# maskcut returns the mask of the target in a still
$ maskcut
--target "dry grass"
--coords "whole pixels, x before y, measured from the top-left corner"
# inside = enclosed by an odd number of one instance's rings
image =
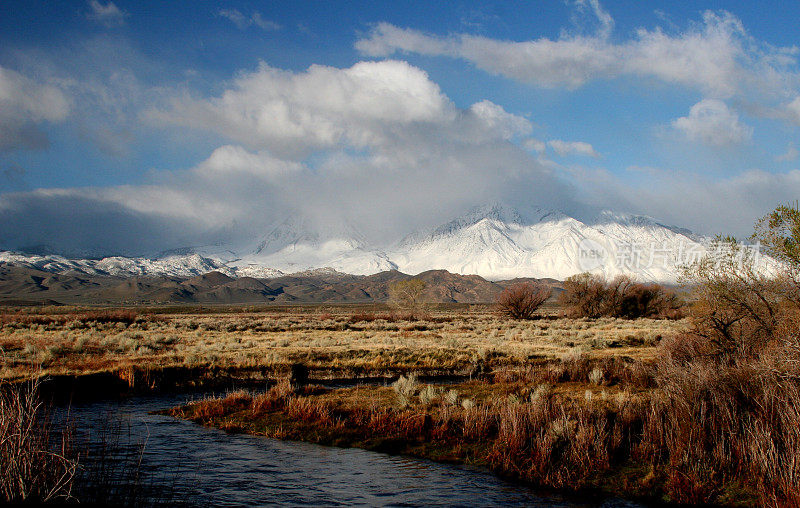
[[[639,482],[645,476],[638,471],[627,479],[634,482],[634,488],[624,487],[615,479],[609,481],[605,474],[612,475],[629,460],[634,444],[640,441],[648,381],[641,387],[633,376],[616,376],[613,382],[600,388],[588,381],[564,382],[555,387],[535,380],[549,377],[549,367],[544,365],[534,369],[502,371],[485,379],[444,386],[421,383],[413,376],[399,378],[393,386],[363,386],[339,389],[306,388],[292,391],[286,381],[259,395],[239,395],[201,401],[173,410],[171,414],[229,430],[242,431],[284,439],[293,439],[407,454],[440,460],[486,465],[499,472],[540,485],[566,489],[597,488],[622,493],[640,494],[650,487]],[[582,358],[591,372],[593,360]],[[576,361],[567,359],[553,362],[558,364]],[[585,394],[588,389],[594,394],[588,399]]]
[[[413,377],[402,377],[392,386],[364,386],[336,389],[311,387],[293,391],[287,380],[260,395],[234,394],[174,409],[172,414],[229,430],[332,445],[351,446],[446,461],[477,464],[536,485],[567,490],[591,489],[671,503],[780,506],[796,506],[798,502],[796,457],[798,412],[795,391],[783,391],[753,372],[740,372],[736,382],[711,377],[699,370],[679,382],[664,377],[675,374],[671,367],[642,369],[637,363],[613,362],[580,355],[525,369],[506,369],[484,379],[443,386],[421,383]],[[735,402],[743,397],[759,409],[749,415]]]
[[[0,379],[22,380],[32,367],[40,366],[44,375],[75,374],[124,370],[131,367],[154,370],[167,367],[230,367],[284,370],[293,363],[304,363],[316,376],[344,376],[410,372],[469,373],[478,362],[492,368],[557,358],[578,352],[594,357],[624,356],[639,359],[653,358],[657,342],[686,328],[686,321],[599,319],[568,319],[552,315],[544,319],[526,322],[506,320],[495,315],[489,307],[477,307],[404,314],[345,308],[302,308],[243,313],[190,313],[158,314],[124,311],[87,311],[4,314],[0,318]]]
[[[672,336],[655,347],[643,341],[633,348],[633,356],[612,354],[623,348],[595,347],[597,336],[579,346],[572,344],[554,352],[548,361],[501,362],[471,381],[445,386],[423,383],[414,375],[401,376],[391,387],[365,386],[345,389],[293,388],[287,380],[262,395],[212,400],[175,410],[174,414],[223,428],[284,438],[410,454],[440,460],[484,464],[499,472],[537,485],[570,490],[588,488],[675,503],[750,506],[800,506],[800,345],[794,330],[755,356],[730,362],[730,357],[698,354],[700,337],[691,332]],[[569,320],[569,329],[560,328],[562,334],[586,328],[595,334],[604,328],[641,325],[642,321]],[[566,320],[554,319],[530,324],[560,325]],[[507,351],[515,351],[519,341],[506,339]],[[482,357],[491,360],[498,350]],[[550,348],[559,339],[550,337]]]
[[[72,499],[72,489],[78,468],[78,461],[72,452],[69,432],[61,432],[59,442],[51,442],[50,420],[38,395],[38,382],[34,380],[23,387],[0,386],[0,471],[0,500],[9,503],[42,503]]]

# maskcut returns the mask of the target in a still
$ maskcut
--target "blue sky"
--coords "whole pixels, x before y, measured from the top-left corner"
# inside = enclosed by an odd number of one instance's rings
[[[84,0],[71,2],[0,2],[0,248],[41,247],[68,253],[143,253],[213,242],[245,242],[288,214],[301,214],[317,224],[348,223],[379,243],[437,223],[489,200],[556,208],[581,216],[602,208],[644,214],[703,233],[748,234],[755,219],[800,194],[798,163],[800,117],[799,28],[800,4],[771,2],[625,2],[621,1],[451,2],[163,2]]]

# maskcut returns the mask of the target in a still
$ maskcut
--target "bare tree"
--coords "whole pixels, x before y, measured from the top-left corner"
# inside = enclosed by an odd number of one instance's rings
[[[676,294],[657,284],[646,284],[635,282],[627,276],[621,275],[609,281],[600,276],[584,273],[567,278],[564,283],[564,292],[560,295],[559,300],[569,316],[595,318],[606,316],[634,319],[644,317],[679,318],[683,315],[682,304]]]
[[[784,310],[792,306],[797,308],[797,300],[792,297],[796,294],[792,289],[797,282],[790,257],[783,258],[787,265],[786,272],[778,275],[767,273],[757,261],[755,253],[734,239],[719,237],[709,250],[715,255],[710,255],[688,267],[684,274],[685,281],[694,288],[696,300],[692,312],[694,334],[705,339],[714,349],[715,354],[731,359],[758,355],[772,338],[787,314]]]
[[[389,287],[389,300],[391,304],[404,309],[414,309],[419,308],[422,303],[422,294],[427,284],[422,280],[417,278],[411,278],[392,283]]]
[[[567,313],[573,317],[583,317],[596,318],[605,314],[607,307],[607,293],[605,280],[599,276],[585,273],[567,277],[564,283],[564,291],[559,298],[559,302],[567,309]]]
[[[501,313],[516,319],[532,319],[536,311],[552,294],[552,290],[547,286],[528,283],[521,283],[510,286],[498,295],[496,302],[499,308]]]

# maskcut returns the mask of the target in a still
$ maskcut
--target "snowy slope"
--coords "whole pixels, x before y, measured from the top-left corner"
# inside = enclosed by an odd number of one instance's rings
[[[479,208],[434,230],[426,235],[412,235],[401,242],[388,254],[402,272],[411,273],[437,268],[459,273],[477,274],[492,280],[508,279],[516,277],[548,277],[560,279],[586,271],[611,277],[623,274],[642,280],[677,282],[681,265],[706,252],[703,240],[684,230],[664,226],[647,217],[603,212],[591,221],[582,222],[558,212],[534,208],[521,212],[499,204]]]
[[[68,259],[61,256],[49,255],[45,256],[29,255],[6,251],[0,251],[0,262],[33,268],[47,272],[66,273],[72,272],[85,273],[91,275],[110,275],[122,277],[128,277],[142,275],[162,275],[180,277],[190,277],[217,270],[232,276],[231,269],[216,260],[205,258],[197,254],[167,256],[159,259],[137,258],[129,258],[117,256],[100,259]]]
[[[91,275],[105,275],[125,277],[136,276],[163,276],[190,277],[214,271],[219,271],[229,276],[238,276],[249,275],[227,265],[220,260],[203,257],[198,254],[172,255],[156,259],[117,257],[107,257],[99,260],[85,259],[68,259],[60,256],[50,255],[44,256],[23,254],[0,250],[0,262],[57,273],[83,273]],[[282,275],[279,271],[261,267],[262,276],[272,277]]]
[[[349,224],[337,222],[321,225],[302,216],[292,216],[274,226],[268,234],[260,240],[254,251],[244,254],[241,258],[227,263],[239,270],[246,270],[259,266],[267,266],[288,273],[301,272],[323,267],[329,267],[341,272],[359,275],[371,274],[396,268],[383,252],[370,248],[360,233]]]
[[[373,247],[349,224],[338,222],[324,224],[299,216],[292,216],[273,225],[263,237],[257,239],[249,246],[235,248],[223,245],[178,250],[159,259],[111,257],[99,260],[69,259],[58,256],[32,256],[0,251],[0,261],[60,273],[72,271],[120,276],[159,275],[190,277],[216,270],[233,277],[272,278],[288,273],[306,273],[321,268],[330,268],[340,272],[365,275],[393,269],[412,274],[434,269],[444,269],[455,273],[479,275],[491,280],[529,277],[562,279],[586,271],[612,277],[623,273],[639,280],[673,283],[678,280],[681,266],[705,255],[708,239],[694,235],[689,231],[661,224],[649,217],[607,212],[582,221],[559,212],[532,207],[520,211],[498,203],[481,207],[436,228],[412,234],[385,250]]]

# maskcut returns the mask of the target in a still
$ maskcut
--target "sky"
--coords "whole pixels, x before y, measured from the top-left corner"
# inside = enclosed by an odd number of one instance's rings
[[[602,209],[641,214],[703,234],[750,235],[754,220],[800,195],[800,48],[800,2],[732,1],[662,2],[567,0],[481,2],[303,1],[282,2],[12,1],[0,0],[0,248],[79,255],[148,255],[185,246],[253,244],[286,216],[300,216],[329,236],[356,230],[370,243],[387,244],[411,232],[445,222],[475,206],[498,201],[514,206],[553,208],[583,219]]]

